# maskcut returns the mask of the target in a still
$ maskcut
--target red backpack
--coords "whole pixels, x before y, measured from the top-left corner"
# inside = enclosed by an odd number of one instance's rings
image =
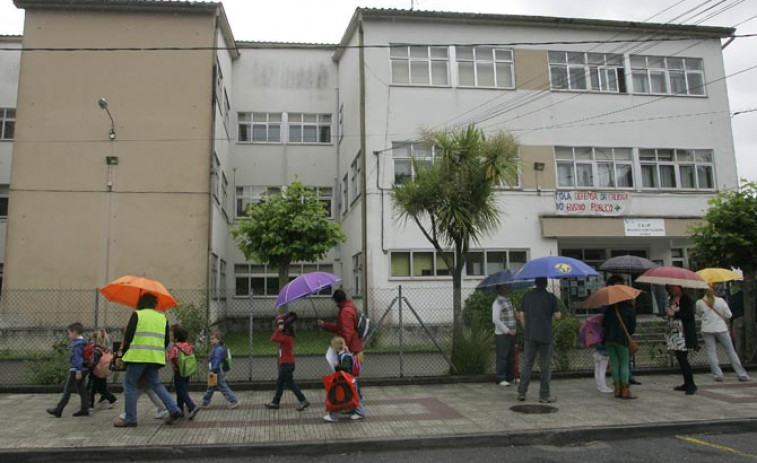
[[[102,378],[108,378],[112,373],[110,366],[113,359],[113,353],[106,349],[101,349],[98,347],[97,349],[101,350],[101,355],[97,365],[94,366],[93,373],[95,377]]]
[[[94,351],[95,347],[93,343],[86,343],[84,350],[84,366],[87,368],[92,368],[94,361]]]

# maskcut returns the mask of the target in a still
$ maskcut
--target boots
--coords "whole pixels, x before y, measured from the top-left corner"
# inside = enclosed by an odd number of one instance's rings
[[[622,392],[621,383],[615,382],[614,385],[614,396],[617,398],[622,398]]]
[[[621,386],[622,394],[622,398],[625,399],[637,399],[638,397],[632,394],[628,383],[622,383]]]

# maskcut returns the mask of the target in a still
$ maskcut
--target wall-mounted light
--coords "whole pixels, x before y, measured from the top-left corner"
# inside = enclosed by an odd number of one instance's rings
[[[533,169],[536,171],[544,171],[545,167],[545,163],[541,162],[534,162]]]
[[[105,110],[111,121],[111,128],[109,132],[109,140],[115,140],[116,136],[114,125],[114,120],[108,108],[108,104],[104,97],[102,97],[98,100],[98,104],[100,108]]]
[[[106,164],[109,165],[118,165],[118,157],[116,156],[106,156]]]

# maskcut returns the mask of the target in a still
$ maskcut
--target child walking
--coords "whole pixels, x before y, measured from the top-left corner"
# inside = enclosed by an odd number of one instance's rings
[[[89,369],[89,380],[87,385],[89,405],[90,410],[94,410],[94,400],[96,393],[100,394],[100,402],[107,400],[109,409],[113,408],[113,406],[117,399],[113,393],[108,389],[107,381],[107,377],[101,377],[96,374],[97,367],[103,355],[109,351],[108,346],[109,343],[106,331],[103,329],[98,329],[93,332],[92,337],[92,342],[94,346],[93,353],[92,363]]]
[[[295,367],[294,347],[295,341],[295,325],[296,315],[290,318],[291,322],[287,325],[284,319],[278,319],[276,330],[273,333],[270,341],[280,343],[279,352],[279,364],[278,375],[275,394],[271,402],[264,405],[269,409],[279,409],[281,399],[285,386],[289,388],[295,395],[299,403],[296,407],[296,411],[303,411],[310,405],[293,378]]]
[[[213,395],[216,390],[220,390],[229,403],[228,408],[233,410],[239,405],[239,401],[234,393],[229,387],[225,380],[225,373],[221,365],[226,356],[226,351],[223,344],[222,334],[215,332],[210,335],[210,341],[212,345],[212,349],[209,358],[209,371],[217,375],[217,385],[208,387],[207,391],[203,398],[202,405],[205,408],[209,407]]]
[[[349,350],[344,338],[337,336],[332,339],[331,343],[331,347],[337,354],[337,360],[334,366],[336,371],[344,371],[356,377],[357,371],[356,358]],[[364,419],[366,415],[363,408],[362,396],[357,378],[355,378],[355,384],[358,395],[359,401],[358,407],[349,411],[351,420],[357,420]],[[328,422],[335,422],[339,420],[340,416],[340,412],[330,412],[325,415],[323,419]]]
[[[194,349],[194,345],[187,341],[188,335],[188,331],[179,326],[175,326],[171,332],[171,336],[173,343],[171,347],[167,350],[166,358],[170,363],[173,369],[174,375],[174,384],[176,392],[176,402],[183,416],[184,410],[186,405],[189,420],[193,420],[200,408],[194,403],[189,395],[188,391],[190,376],[181,376],[179,361],[179,350],[186,356],[192,356]]]
[[[71,346],[69,364],[69,374],[60,399],[57,405],[46,410],[46,412],[60,419],[63,410],[69,401],[71,393],[74,389],[79,394],[81,403],[79,411],[72,413],[74,417],[89,416],[88,405],[87,392],[85,380],[86,376],[86,372],[84,364],[84,349],[86,342],[82,335],[83,331],[83,327],[81,323],[75,322],[68,326],[67,331],[68,337],[71,341]]]
[[[610,359],[608,350],[604,345],[598,344],[593,354],[593,358],[595,362],[595,367],[594,374],[597,390],[602,393],[610,393],[614,392],[614,389],[609,387],[606,382],[606,375]]]

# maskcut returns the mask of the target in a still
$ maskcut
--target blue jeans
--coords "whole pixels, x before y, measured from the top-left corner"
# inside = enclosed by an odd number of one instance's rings
[[[529,340],[525,340],[525,363],[520,373],[520,380],[518,389],[518,393],[525,396],[528,391],[533,365],[538,352],[540,359],[540,389],[539,393],[540,399],[548,399],[550,395],[551,366],[552,348],[552,343],[547,343]]]
[[[283,392],[285,386],[289,388],[294,394],[299,402],[304,402],[306,399],[298,386],[293,379],[293,375],[295,368],[295,364],[293,363],[279,364],[278,375],[275,394],[272,402],[278,404],[282,396]]]
[[[137,401],[139,393],[137,384],[142,376],[145,376],[151,390],[156,393],[168,411],[172,414],[181,412],[178,407],[171,397],[164,385],[161,383],[158,372],[159,365],[147,363],[126,363],[127,366],[123,381],[125,405],[125,422],[137,424]]]
[[[217,386],[208,387],[207,391],[203,398],[202,405],[209,405],[215,391],[218,390],[220,391],[229,403],[236,403],[238,400],[232,390],[230,389],[225,380],[225,374],[221,368],[216,372],[217,374]]]
[[[188,393],[189,377],[182,377],[178,371],[174,371],[174,382],[177,400],[176,401],[178,409],[183,412],[184,408],[185,404],[191,413],[196,408],[196,404],[192,400]]]
[[[499,383],[505,381],[511,383],[514,381],[515,345],[516,337],[509,334],[495,334],[496,362],[496,382]]]

